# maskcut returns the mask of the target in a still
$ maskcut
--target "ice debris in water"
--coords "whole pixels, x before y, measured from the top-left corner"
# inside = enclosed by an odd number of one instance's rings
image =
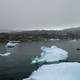
[[[9,52],[7,52],[3,54],[0,54],[0,56],[8,56],[12,53]]]
[[[10,48],[15,47],[18,43],[18,41],[9,41],[5,46],[5,47],[9,47]]]
[[[66,60],[68,57],[68,52],[62,49],[57,47],[58,46],[54,46],[48,47],[42,46],[41,49],[42,50],[41,55],[40,57],[36,56],[32,61],[31,63],[33,64],[41,62],[54,62],[62,60]]]

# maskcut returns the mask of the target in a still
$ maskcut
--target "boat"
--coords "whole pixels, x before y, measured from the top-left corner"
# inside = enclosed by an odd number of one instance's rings
[[[36,64],[37,63],[44,62],[45,64],[45,62],[49,63],[53,62],[66,61],[68,58],[68,52],[62,49],[57,47],[58,46],[45,47],[47,46],[42,46],[41,49],[42,51],[40,57],[36,56],[32,61],[31,64]]]
[[[5,46],[5,47],[12,48],[16,46],[19,42],[20,41],[9,41]]]

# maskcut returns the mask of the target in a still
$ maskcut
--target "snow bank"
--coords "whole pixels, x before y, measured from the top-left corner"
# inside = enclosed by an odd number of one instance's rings
[[[12,53],[9,52],[7,52],[3,54],[0,54],[0,56],[8,56]]]
[[[60,48],[59,48],[56,46],[47,47],[43,46],[42,48],[41,46],[42,54],[41,52],[41,57],[39,57],[37,56],[33,61],[32,59],[32,64],[40,62],[53,62],[62,60],[66,60],[68,57],[68,52]]]
[[[71,63],[67,62],[69,63],[62,63],[56,64],[44,65],[40,67],[37,71],[34,71],[30,77],[26,79],[22,79],[25,80],[80,80],[80,63],[75,62],[73,63],[69,62]]]

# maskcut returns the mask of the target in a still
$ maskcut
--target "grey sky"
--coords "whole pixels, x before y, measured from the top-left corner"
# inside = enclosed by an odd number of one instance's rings
[[[74,26],[80,25],[80,0],[0,0],[0,29],[27,29],[25,30],[32,29],[49,29],[49,28],[53,29],[58,28],[62,28],[67,26],[68,27],[73,25]]]

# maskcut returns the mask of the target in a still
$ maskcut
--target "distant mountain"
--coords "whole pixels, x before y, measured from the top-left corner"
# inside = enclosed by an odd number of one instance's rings
[[[50,39],[54,39],[52,38],[57,39],[62,39],[60,40],[66,39],[80,39],[80,27],[76,27],[78,28],[73,28],[62,30],[39,30],[25,31],[21,30],[23,31],[11,30],[0,30],[0,42],[3,42],[11,40],[27,41],[46,41]]]
[[[0,33],[13,33],[17,32],[21,32],[23,31],[14,30],[4,29],[0,29]]]
[[[62,30],[45,30],[47,29],[43,30],[16,30],[4,29],[0,29],[0,33],[9,33],[22,32],[46,32],[44,31],[48,32],[52,31],[51,32],[53,31],[57,31],[58,32],[59,31],[66,32],[64,31],[69,32],[73,32],[80,31],[80,27],[76,27],[74,28],[70,28]]]
[[[76,27],[78,28],[71,28],[63,30],[61,31],[71,32],[75,32],[80,31],[80,27]]]
[[[0,29],[0,33],[7,32],[9,32],[9,30]]]

